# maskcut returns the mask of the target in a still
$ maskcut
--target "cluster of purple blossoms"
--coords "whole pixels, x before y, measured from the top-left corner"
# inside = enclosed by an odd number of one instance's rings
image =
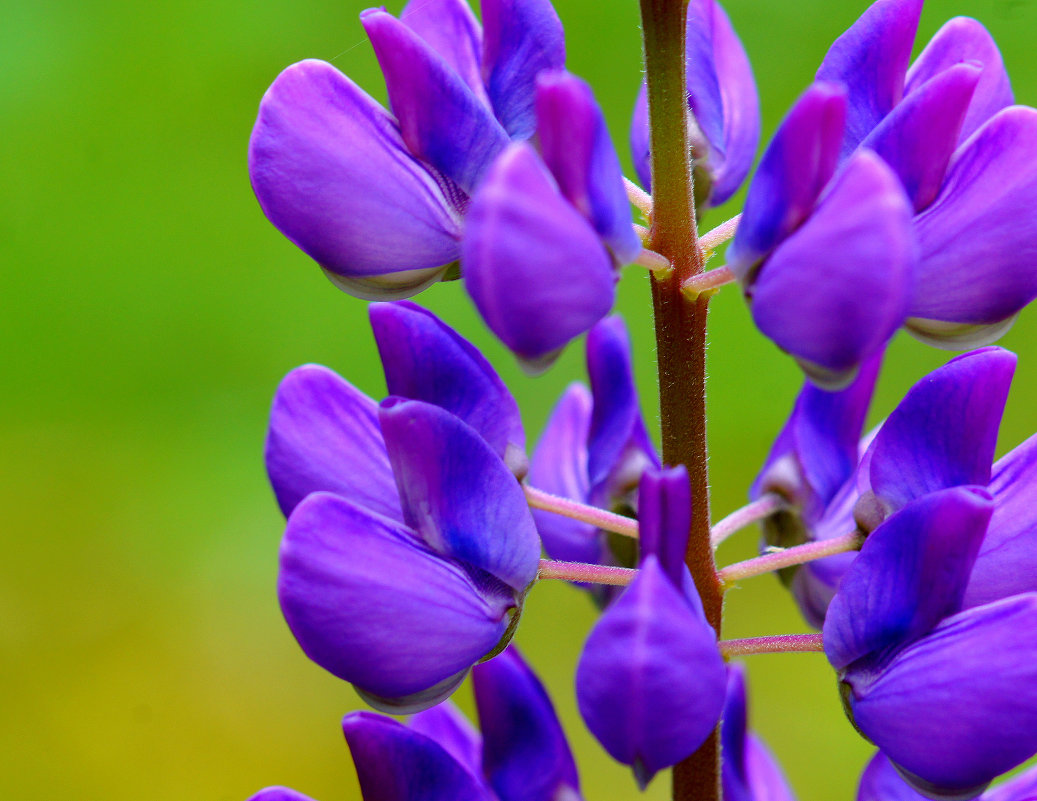
[[[692,244],[695,252],[657,252],[652,184],[660,179],[653,106],[674,94],[652,90],[665,77],[650,71],[635,103],[629,139],[641,188],[626,178],[590,86],[566,71],[563,28],[548,0],[483,0],[481,24],[463,0],[413,0],[397,18],[378,8],[360,15],[386,79],[388,111],[325,61],[303,61],[284,70],[263,98],[248,151],[251,182],[265,215],[343,290],[373,303],[368,308],[389,395],[378,403],[326,368],[308,364],[287,374],[274,399],[266,448],[267,471],[287,524],[280,552],[278,595],[289,628],[305,654],[383,713],[412,716],[405,723],[366,711],[348,714],[342,725],[366,801],[580,801],[576,764],[546,691],[513,644],[525,599],[540,580],[563,579],[588,592],[600,614],[583,647],[574,679],[577,704],[588,729],[643,789],[658,772],[705,754],[716,770],[697,801],[792,801],[792,794],[768,749],[748,730],[745,672],[734,656],[781,651],[823,651],[836,673],[844,709],[855,729],[880,749],[861,777],[858,801],[929,798],[1031,801],[1037,792],[1037,768],[988,790],[992,781],[1037,754],[1037,646],[1019,634],[1037,631],[1037,435],[995,462],[997,434],[1016,360],[993,343],[1037,294],[1037,110],[1015,104],[1002,58],[988,32],[974,19],[951,19],[909,64],[923,0],[877,0],[835,44],[762,153],[741,214]],[[681,419],[684,385],[661,386],[665,446],[660,457],[641,411],[626,325],[612,311],[620,267],[635,263],[651,269],[659,342],[674,335],[663,318],[668,303],[685,322],[725,283],[739,282],[759,330],[801,365],[807,381],[749,492],[750,504],[709,528],[704,442],[699,463],[667,431],[704,438],[704,420]],[[750,62],[725,12],[714,0],[686,3],[676,101],[686,122],[686,210],[692,215],[730,200],[750,173],[761,128]],[[479,349],[434,315],[406,299],[435,282],[460,278],[489,329],[533,372],[547,368],[567,344],[584,334],[589,387],[575,382],[561,396],[530,457],[518,403]],[[738,580],[776,571],[817,633],[720,640],[723,592]],[[886,345],[901,327],[929,345],[971,349],[919,381],[878,427],[863,433]],[[756,521],[764,528],[764,554],[718,570],[712,552],[724,538]],[[448,699],[470,676],[481,729],[476,731]],[[730,238],[727,266],[695,274],[679,265],[705,259]],[[309,801],[292,789],[268,788],[252,801]],[[660,346],[660,375],[682,375],[666,354]]]

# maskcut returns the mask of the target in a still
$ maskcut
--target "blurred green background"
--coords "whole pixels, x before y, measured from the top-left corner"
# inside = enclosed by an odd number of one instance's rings
[[[0,18],[0,343],[0,531],[0,799],[101,801],[210,799],[241,801],[266,784],[288,784],[322,801],[358,799],[355,775],[337,723],[358,701],[350,688],[304,659],[280,618],[274,591],[277,547],[283,523],[266,483],[261,456],[268,402],[281,375],[304,361],[327,363],[377,398],[385,391],[362,303],[342,295],[265,221],[248,188],[246,145],[260,96],[282,67],[307,56],[328,59],[380,98],[385,94],[353,2],[202,0],[171,2],[7,0]],[[736,290],[728,289],[715,302],[712,323],[710,406],[715,518],[738,506],[798,388],[794,365],[754,332]],[[802,799],[850,799],[869,748],[843,720],[831,672],[818,654],[751,658],[752,715]],[[864,9],[858,2],[729,0],[727,7],[751,55],[763,100],[765,136],[810,78],[829,42]],[[556,699],[578,757],[588,801],[634,798],[638,794],[628,772],[611,763],[578,722],[571,685],[573,669],[593,614],[586,597],[557,583],[536,589],[517,639]],[[634,1],[557,0],[568,36],[569,67],[592,82],[621,144],[640,75],[637,7]],[[549,375],[529,380],[482,328],[459,284],[436,287],[420,299],[485,349],[520,399],[533,440],[562,387],[582,373],[582,347],[573,345]],[[1002,46],[1020,103],[1037,104],[1037,73],[1032,56],[1037,7],[1027,0],[931,1],[922,19],[921,43],[954,13],[980,17]],[[1003,342],[1022,356],[1002,435],[1001,452],[1037,429],[1037,313],[1030,309]],[[765,576],[730,594],[727,637],[804,630],[777,582]],[[653,352],[647,278],[631,267],[621,285],[621,306],[632,330],[647,419],[656,428]],[[910,382],[947,357],[899,336],[892,349],[873,415],[883,416]],[[722,562],[747,557],[756,545],[749,531],[721,551]],[[644,797],[666,799],[669,780],[659,777]],[[467,688],[457,697],[471,710]]]

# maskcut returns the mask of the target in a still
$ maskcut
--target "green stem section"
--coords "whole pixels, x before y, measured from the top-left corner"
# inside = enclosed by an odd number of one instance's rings
[[[653,201],[649,248],[670,260],[673,270],[651,276],[657,346],[664,463],[686,465],[690,479],[693,499],[692,520],[686,561],[699,592],[710,624],[720,634],[724,588],[717,576],[711,544],[705,403],[705,356],[708,295],[689,300],[681,291],[681,282],[703,271],[702,255],[698,245],[685,78],[685,44],[686,0],[640,0],[648,93]],[[719,736],[717,729],[699,750],[673,768],[673,797],[674,801],[717,801],[721,798]]]

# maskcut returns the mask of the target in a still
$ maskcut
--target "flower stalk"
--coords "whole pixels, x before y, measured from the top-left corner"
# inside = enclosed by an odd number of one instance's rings
[[[822,633],[818,633],[777,635],[751,638],[725,640],[718,643],[722,654],[727,658],[759,654],[823,652]]]
[[[840,553],[859,550],[866,537],[857,530],[834,538],[804,544],[768,553],[756,558],[733,564],[719,571],[719,578],[729,587],[742,579],[762,575],[788,567],[803,564]]]
[[[688,118],[685,55],[686,0],[640,0],[649,114],[653,209],[648,247],[670,260],[673,272],[651,275],[658,359],[663,461],[669,465],[685,464],[691,482],[693,509],[686,561],[701,597],[709,624],[720,635],[724,586],[717,577],[710,537],[709,491],[705,396],[705,354],[708,295],[690,299],[681,292],[681,283],[703,271],[702,253],[698,242]],[[721,797],[719,735],[717,729],[696,752],[673,768],[673,800],[678,801],[717,801]]]
[[[630,584],[638,573],[637,569],[573,562],[557,561],[542,559],[539,564],[537,580],[561,580],[620,586],[626,586]]]
[[[638,525],[636,520],[549,493],[524,484],[523,489],[530,507],[551,512],[594,525],[600,529],[633,538],[638,538]]]
[[[766,493],[760,498],[733,512],[714,525],[711,531],[711,541],[714,548],[718,546],[732,535],[752,524],[768,517],[774,513],[783,509],[786,505],[785,499],[777,493]]]

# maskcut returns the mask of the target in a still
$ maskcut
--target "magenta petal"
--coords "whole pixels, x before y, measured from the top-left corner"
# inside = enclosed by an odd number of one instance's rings
[[[614,303],[616,277],[612,260],[595,231],[558,191],[539,158],[527,144],[512,145],[495,163],[470,205],[462,251],[462,266],[466,287],[488,326],[510,349],[531,362],[548,360],[575,337],[584,332],[605,315]]]
[[[743,283],[749,280],[755,265],[797,229],[809,216],[819,196],[836,169],[846,114],[845,92],[840,85],[819,83],[809,87],[790,109],[763,155],[757,171],[749,187],[743,215],[732,244],[727,253],[728,265]]]
[[[717,206],[727,201],[741,185],[751,168],[760,136],[760,116],[758,95],[750,63],[744,49],[723,8],[715,2],[713,13],[713,51],[723,111],[723,122],[725,134],[725,157],[723,163],[712,167],[713,190],[709,200],[710,206]]]
[[[927,321],[980,325],[998,323],[1010,318],[1037,296],[1037,228],[1031,220],[1037,200],[1037,109],[1018,106],[1003,110],[988,121],[954,155],[943,188],[935,202],[917,218],[915,228],[920,244],[919,280],[909,313],[912,318],[921,318],[923,330]]]
[[[575,674],[578,706],[589,729],[613,758],[632,767],[639,782],[643,787],[657,771],[673,765],[696,750],[718,723],[725,699],[726,671],[711,628],[667,577],[654,556],[646,558],[637,577],[601,617],[587,639]]]
[[[752,315],[759,329],[784,350],[794,355],[815,382],[832,389],[847,385],[860,362],[880,350],[904,320],[905,307],[913,285],[915,246],[911,231],[911,209],[899,181],[883,161],[868,151],[861,151],[849,160],[807,222],[778,248],[762,268],[751,290]]]
[[[466,0],[409,0],[400,15],[400,21],[415,32],[437,52],[467,85],[474,95],[488,106],[489,102],[482,79],[481,61],[482,41],[481,27]]]
[[[828,610],[823,629],[825,654],[838,671],[861,659],[907,643],[925,633],[959,609],[971,569],[994,508],[989,495],[980,488],[958,487],[930,494],[906,506],[871,533],[842,580]]]
[[[526,466],[525,436],[517,403],[492,366],[476,348],[430,312],[413,303],[402,302],[393,304],[371,304],[369,315],[383,365],[389,394],[431,403],[447,410],[472,426],[516,473],[524,475]]]
[[[452,701],[448,700],[414,715],[408,720],[408,725],[411,730],[424,735],[435,742],[474,776],[482,778],[482,739],[481,735]]]
[[[982,73],[959,136],[959,141],[963,141],[997,112],[1013,103],[1013,94],[1001,55],[994,40],[981,23],[968,17],[957,17],[947,21],[933,37],[908,71],[905,91],[909,94],[928,81],[956,64],[968,61],[975,62],[982,66]]]
[[[353,712],[344,718],[342,727],[355,764],[364,801],[488,801],[493,801],[493,794],[436,742],[390,718],[366,712]]]
[[[387,86],[391,109],[398,119],[402,136],[411,152],[425,160],[451,179],[468,194],[472,193],[493,160],[508,142],[508,137],[487,106],[482,103],[452,68],[418,34],[383,10],[369,9],[361,14],[361,20],[376,52]]]
[[[1037,591],[1037,474],[1037,436],[1032,436],[994,464],[989,487],[995,502],[995,510],[971,575],[964,603],[966,607],[977,606],[1019,593]]]
[[[403,521],[399,498],[377,419],[377,404],[327,367],[306,365],[291,371],[282,381],[274,398],[265,448],[266,467],[280,507],[286,516],[310,493],[323,490],[333,492],[381,515]]]
[[[579,801],[579,782],[576,766],[559,719],[543,685],[512,645],[496,657],[473,668],[472,680],[483,738],[483,771],[501,801]]]
[[[833,43],[816,75],[817,80],[841,82],[847,86],[849,103],[846,133],[842,151],[844,156],[850,153],[902,98],[906,73],[922,7],[924,0],[876,0],[850,28]]]
[[[562,24],[549,0],[482,0],[482,11],[484,30],[483,76],[496,115],[512,139],[521,140],[530,138],[535,130],[534,94],[536,77],[541,71],[562,68],[565,64],[565,45]]]
[[[279,230],[333,275],[338,275],[342,287],[364,298],[402,297],[418,291],[439,278],[447,265],[459,257],[460,217],[444,193],[444,186],[407,151],[393,118],[349,79],[325,62],[310,60],[292,65],[279,75],[262,100],[249,145],[249,169],[253,188],[264,213]]]
[[[622,180],[622,171],[602,113],[589,86],[579,78],[563,71],[543,73],[538,77],[536,99],[537,134],[541,155],[556,181],[563,196],[573,204],[594,228],[621,264],[629,263],[642,251],[642,245],[632,226],[630,206]]]
[[[954,66],[941,73],[907,96],[863,141],[862,146],[872,149],[890,165],[900,178],[916,212],[928,206],[939,193],[948,164],[959,139],[958,134],[981,73],[979,65],[968,63]]]
[[[991,347],[957,357],[919,381],[906,395],[880,429],[870,449],[870,487],[887,509],[897,509],[914,499],[939,489],[961,485],[987,485],[999,427],[1016,363],[1015,355],[999,348]]]
[[[942,795],[964,799],[979,794],[992,779],[1023,762],[1037,752],[1037,656],[1030,633],[1037,630],[1037,594],[1024,594],[966,611],[945,620],[927,636],[898,653],[880,673],[852,683],[851,705],[856,725],[899,766],[912,783],[931,797]]]
[[[379,418],[403,506],[405,519],[435,551],[462,560],[493,576],[520,593],[535,579],[540,552],[540,541],[522,489],[506,465],[473,428],[445,410],[424,402],[389,398],[380,405]]]
[[[285,619],[306,655],[329,672],[357,686],[371,700],[372,696],[386,701],[383,707],[395,710],[392,700],[415,695],[443,685],[444,693],[421,697],[420,707],[432,706],[453,688],[470,666],[494,648],[506,631],[515,602],[510,592],[477,585],[463,565],[429,550],[410,530],[327,492],[309,495],[291,514],[281,547],[278,592]]]
[[[532,486],[558,496],[584,503],[588,501],[589,483],[587,473],[587,440],[590,423],[592,399],[588,390],[581,384],[574,383],[568,387],[556,405],[550,416],[531,459],[529,477]],[[532,510],[546,552],[552,559],[593,563],[599,563],[603,557],[603,543],[598,531],[593,525],[547,511]]]

